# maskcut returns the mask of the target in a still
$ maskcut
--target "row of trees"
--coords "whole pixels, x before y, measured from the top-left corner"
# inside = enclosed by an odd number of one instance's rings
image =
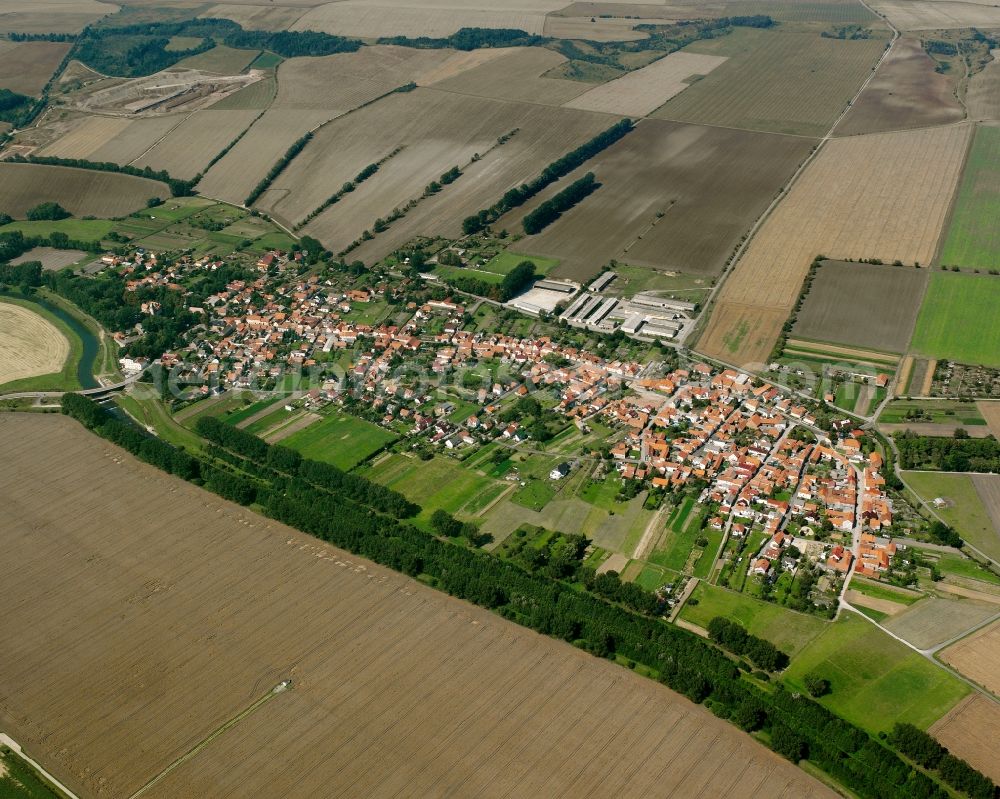
[[[1000,442],[991,437],[981,439],[936,437],[922,436],[911,431],[905,431],[893,437],[900,456],[900,465],[903,470],[929,468],[953,472],[973,471],[978,472],[1000,472]]]
[[[997,789],[990,779],[973,768],[969,764],[953,755],[929,734],[909,723],[896,723],[888,738],[896,748],[920,766],[929,770],[937,771],[942,779],[950,786],[977,799],[996,799]]]
[[[271,184],[287,167],[291,162],[305,147],[313,137],[312,132],[308,132],[292,144],[281,158],[275,163],[264,177],[255,186],[246,199],[244,204],[249,207],[269,188]]]
[[[525,233],[531,235],[539,232],[556,220],[566,211],[570,209],[602,185],[597,182],[593,173],[589,172],[544,202],[524,217],[522,223]]]
[[[449,48],[465,51],[483,48],[536,46],[545,44],[552,40],[545,37],[531,34],[519,29],[501,29],[472,27],[462,29],[447,37],[441,38],[396,36],[379,38],[377,43],[424,49],[442,49]]]
[[[194,193],[194,185],[197,181],[176,179],[164,170],[154,170],[149,167],[140,168],[129,165],[124,165],[111,162],[94,162],[86,159],[31,155],[26,158],[19,155],[15,155],[6,160],[19,163],[28,163],[72,167],[97,171],[114,172],[159,181],[167,184],[173,196],[188,196]]]
[[[221,447],[251,461],[258,466],[265,466],[289,476],[298,477],[309,485],[328,492],[341,493],[351,496],[355,501],[375,511],[388,514],[396,518],[409,518],[419,513],[420,508],[397,492],[361,477],[346,472],[329,464],[303,458],[298,452],[285,447],[268,444],[256,436],[212,417],[202,417],[197,421],[195,429],[198,434]]]
[[[542,633],[570,642],[596,654],[646,666],[670,687],[697,702],[703,702],[716,714],[748,730],[765,729],[771,748],[794,761],[805,757],[862,799],[928,798],[945,799],[947,792],[876,739],[806,697],[787,692],[781,687],[766,693],[742,678],[739,667],[718,649],[690,633],[524,569],[514,563],[477,550],[455,546],[399,520],[364,507],[344,492],[323,492],[301,481],[278,478],[257,484],[254,499],[268,516],[388,567],[415,576],[449,594],[470,601]],[[64,404],[64,411],[76,415],[76,400]],[[214,479],[205,484],[214,489]]]
[[[296,230],[303,227],[345,196],[355,190],[357,186],[376,174],[382,165],[401,151],[403,147],[398,147],[378,161],[368,165],[359,172],[352,181],[345,182],[341,188],[294,226]]]
[[[758,667],[767,671],[780,671],[790,663],[787,654],[779,650],[770,642],[748,633],[741,625],[724,617],[718,616],[711,619],[707,627],[710,639],[737,656],[745,656]]]
[[[493,205],[463,220],[463,232],[468,235],[478,232],[507,212],[522,205],[557,180],[573,171],[590,159],[622,138],[634,128],[633,122],[629,119],[623,119],[545,167],[539,175],[531,181],[508,191]]]

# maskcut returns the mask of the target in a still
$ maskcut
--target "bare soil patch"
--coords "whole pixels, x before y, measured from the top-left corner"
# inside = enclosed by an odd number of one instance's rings
[[[949,647],[939,654],[940,658],[970,679],[984,687],[995,695],[1000,696],[1000,670],[995,666],[1000,660],[1000,620]]]
[[[964,119],[965,111],[955,95],[955,82],[953,77],[935,72],[935,61],[926,53],[919,38],[906,37],[899,40],[872,80],[852,107],[849,113],[836,129],[836,135],[841,136],[946,124]]]
[[[828,261],[819,268],[792,331],[793,336],[859,347],[868,347],[895,352],[904,352],[909,343],[929,277],[929,269]]]
[[[830,141],[795,183],[760,229],[718,294],[718,305],[697,347],[704,353],[740,363],[765,361],[797,297],[811,261],[820,253],[835,258],[877,258],[890,263],[896,258],[906,264],[931,263],[955,191],[973,126],[954,126],[843,138]],[[767,317],[761,319],[761,310],[768,309]]]
[[[991,52],[993,60],[969,80],[965,101],[970,118],[974,120],[1000,120],[1000,50],[995,50]]]
[[[1000,782],[1000,763],[996,756],[996,743],[1000,738],[1000,705],[977,693],[973,693],[930,728],[929,732],[953,753],[996,782]]]
[[[27,308],[0,299],[0,385],[14,380],[51,374],[59,372],[69,355],[70,350],[69,343],[59,329],[43,317]]]
[[[166,185],[157,181],[121,174],[55,166],[0,162],[0,207],[16,218],[23,218],[27,210],[43,202],[56,201],[77,217],[91,215],[103,218],[122,216],[144,206],[146,201],[153,197],[167,198],[171,195]]]
[[[0,416],[0,491],[3,586],[11,598],[0,617],[0,720],[60,779],[87,795],[127,796],[215,729],[288,677],[293,685],[216,739],[147,792],[150,797],[239,796],[444,796],[551,796],[566,792],[614,796],[687,793],[696,785],[703,796],[742,797],[752,790],[797,797],[834,797],[835,793],[728,724],[651,680],[539,635],[234,505],[148,467],[62,416]]]
[[[25,95],[38,96],[70,48],[71,43],[42,42],[15,42],[13,47],[0,51],[0,87]]]

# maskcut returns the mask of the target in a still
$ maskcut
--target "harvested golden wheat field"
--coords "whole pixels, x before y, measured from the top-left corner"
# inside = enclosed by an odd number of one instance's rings
[[[581,17],[563,17],[550,14],[545,19],[543,34],[548,37],[567,39],[583,39],[593,41],[632,41],[647,38],[647,33],[633,29],[637,25],[647,23],[657,24],[657,20],[637,19]]]
[[[27,210],[43,202],[56,201],[76,216],[94,216],[106,218],[121,216],[143,207],[148,199],[155,197],[165,198],[171,196],[167,186],[160,182],[128,175],[72,168],[31,164],[0,162],[0,208],[15,218],[23,218]]]
[[[973,693],[932,726],[929,731],[954,754],[963,759],[996,782],[1000,782],[1000,763],[996,756],[996,743],[1000,738],[1000,705],[980,694]]]
[[[202,13],[202,17],[224,18],[232,20],[249,30],[259,30],[278,31],[288,29],[310,9],[306,7],[294,6],[275,6],[243,5],[232,3],[225,3],[213,6]]]
[[[301,17],[290,29],[297,31],[311,30],[363,38],[374,38],[401,35],[413,37],[447,37],[462,28],[512,28],[539,35],[543,33],[547,11],[556,10],[565,4],[559,0],[500,0],[496,2],[469,3],[458,0],[431,2],[407,2],[403,0],[378,3],[365,0],[346,0],[317,7]]]
[[[132,163],[139,168],[148,166],[155,170],[165,170],[174,178],[191,179],[197,174],[256,119],[260,112],[253,110],[202,110],[189,115],[182,123],[171,130],[168,135]]]
[[[392,46],[364,47],[356,53],[338,54],[319,58],[311,57],[294,58],[282,63],[278,70],[278,93],[272,109],[307,110],[331,110],[331,118],[367,103],[411,82],[418,82],[423,73],[432,72],[451,60],[447,50],[425,50]]]
[[[0,299],[0,385],[14,380],[51,374],[59,372],[69,355],[69,344],[62,332],[42,316],[25,307]]]
[[[589,85],[581,82],[544,76],[567,61],[565,57],[551,50],[540,48],[515,48],[500,51],[503,55],[449,79],[436,82],[418,81],[424,85],[432,85],[436,89],[475,96],[553,105],[560,105],[588,91]]]
[[[992,51],[993,59],[979,72],[972,76],[969,82],[965,99],[970,119],[977,120],[1000,120],[1000,57],[1000,49]]]
[[[959,2],[932,0],[877,0],[872,3],[872,7],[886,16],[901,30],[929,30],[980,27],[991,27],[1000,25],[1000,10],[991,3]]]
[[[574,796],[833,797],[832,791],[725,722],[652,681],[528,630],[231,504],[142,464],[63,416],[0,415],[0,533],[3,549],[0,586],[0,725],[59,778],[87,796],[127,797],[287,678],[294,683],[204,745],[143,794],[154,797]]]
[[[0,6],[0,33],[12,32],[25,33],[77,33],[87,25],[106,15],[115,13],[118,9],[118,5],[98,0],[17,0],[4,0]]]
[[[109,161],[122,164],[129,164],[140,157],[159,141],[164,138],[187,117],[183,114],[169,115],[129,120],[129,125],[104,142],[94,141],[96,148],[86,157],[95,161]]]
[[[940,658],[965,676],[984,687],[1000,698],[1000,672],[997,668],[997,664],[1000,660],[1000,621],[997,621],[956,643],[939,653]]]
[[[932,260],[959,177],[972,128],[969,124],[845,138],[831,140],[804,171],[759,230],[721,288],[707,328],[697,345],[700,352],[740,364],[761,363],[766,359],[798,295],[810,263],[819,253],[835,258],[875,258],[925,264]]]
[[[647,66],[589,90],[564,105],[568,107],[636,117],[646,116],[686,89],[695,76],[705,76],[726,61],[727,57],[679,51],[658,60]]]
[[[120,135],[135,122],[123,117],[90,115],[81,118],[63,135],[50,144],[40,149],[39,154],[45,156],[52,156],[64,158],[86,158]]]

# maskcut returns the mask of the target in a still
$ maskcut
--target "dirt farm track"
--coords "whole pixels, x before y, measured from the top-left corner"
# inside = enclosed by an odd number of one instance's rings
[[[829,789],[705,710],[647,679],[546,638],[268,520],[146,466],[63,416],[0,415],[0,598],[0,728],[82,797],[129,797],[185,754],[211,740],[143,793],[143,797],[649,796],[834,797]],[[294,683],[216,736],[211,735],[286,679]]]

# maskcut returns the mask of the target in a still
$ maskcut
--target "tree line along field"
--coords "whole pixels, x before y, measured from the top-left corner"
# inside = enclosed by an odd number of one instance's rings
[[[736,364],[764,363],[795,303],[812,259],[821,254],[834,258],[877,258],[889,263],[897,259],[906,264],[931,263],[959,177],[971,131],[969,124],[935,128],[831,139],[793,184],[755,235],[720,290],[707,327],[697,343],[699,351]]]
[[[986,268],[1000,268],[1000,232],[995,221],[1000,217],[1000,127],[989,125],[978,125],[975,133],[939,259],[942,264]]]
[[[596,192],[539,234],[526,237],[517,247],[530,254],[557,258],[562,262],[555,274],[586,280],[613,257],[630,265],[710,276],[719,273],[736,244],[809,152],[810,142],[801,138],[723,129],[650,119],[641,121],[631,133],[538,196],[502,218],[497,225],[514,231],[526,214],[584,173],[593,171],[600,185]]]
[[[836,135],[843,136],[946,124],[963,120],[965,111],[956,96],[956,77],[936,72],[936,62],[926,53],[920,38],[907,36],[897,41],[876,74],[836,129]]]
[[[657,118],[811,136],[824,135],[860,87],[887,45],[887,39],[880,36],[855,41],[823,38],[818,33],[747,28],[737,28],[727,36],[717,39],[697,42],[685,48],[685,52],[728,57],[727,61],[669,101],[652,115]]]
[[[975,365],[1000,366],[1000,350],[996,344],[1000,339],[1000,317],[996,312],[1000,298],[1000,276],[936,271],[932,275],[917,321],[911,348],[914,353],[941,359],[948,359]]]
[[[921,303],[930,275],[930,270],[874,264],[825,261],[817,271],[792,330],[793,337],[899,353],[907,349]]]
[[[535,177],[547,164],[612,124],[613,118],[586,112],[486,99],[421,88],[408,93],[394,95],[325,126],[273,186],[274,191],[262,199],[262,207],[270,209],[280,220],[299,221],[366,166],[401,148],[379,171],[303,228],[337,252],[395,209],[423,196],[426,187],[455,165],[468,171],[433,197],[423,199],[401,220],[397,220],[371,244],[385,255],[416,234],[461,234],[461,219],[494,201],[517,180]],[[516,131],[503,145],[497,140]]]
[[[122,216],[145,206],[146,201],[154,197],[162,199],[169,197],[170,193],[166,185],[154,180],[116,173],[44,165],[0,162],[0,210],[16,218],[23,218],[26,211],[44,202],[55,201],[77,217],[92,216],[108,218]]]
[[[585,787],[607,795],[643,795],[657,791],[733,797],[760,790],[780,797],[834,797],[832,791],[726,723],[651,680],[534,633],[227,502],[146,466],[62,416],[7,415],[0,417],[0,495],[7,512],[3,533],[3,584],[15,597],[0,617],[0,716],[7,731],[61,780],[82,794],[130,796],[199,742],[212,739],[144,793],[151,797],[230,796],[403,795],[528,796],[574,794]],[[212,733],[263,697],[265,702],[215,738]],[[268,698],[270,690],[288,678],[292,687]]]

